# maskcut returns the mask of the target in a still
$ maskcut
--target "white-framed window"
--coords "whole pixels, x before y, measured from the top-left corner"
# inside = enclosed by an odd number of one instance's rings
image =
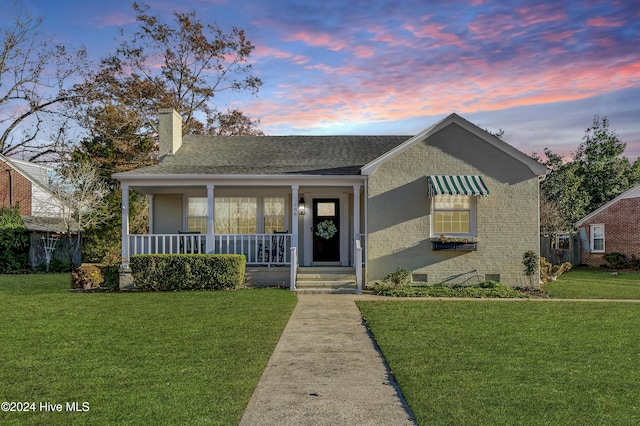
[[[208,205],[208,201],[206,197],[188,197],[187,216],[187,232],[197,232],[203,234],[207,234]]]
[[[590,226],[590,242],[593,253],[601,253],[605,251],[604,224],[595,224]]]
[[[476,230],[476,197],[463,195],[435,195],[432,200],[432,236],[445,235],[456,235],[475,236]]]
[[[281,232],[285,231],[285,197],[263,197],[263,233]]]
[[[257,233],[257,197],[216,197],[214,201],[214,209],[215,231],[218,234],[253,234]]]

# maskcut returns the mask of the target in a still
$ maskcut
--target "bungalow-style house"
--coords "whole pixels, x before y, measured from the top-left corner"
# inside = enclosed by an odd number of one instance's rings
[[[47,254],[45,248],[47,244],[50,248],[55,240],[56,245],[53,255],[66,262],[69,258],[69,242],[65,240],[58,244],[56,240],[62,240],[61,236],[68,232],[63,215],[62,205],[50,191],[49,186],[52,169],[47,166],[0,155],[0,207],[11,207],[18,208],[30,237],[29,262],[32,267],[38,267],[46,261]],[[73,262],[77,267],[81,262],[81,238],[74,238],[73,257]],[[71,231],[76,236],[80,231],[75,223]]]
[[[207,253],[243,253],[247,259],[249,281],[255,283],[279,280],[294,290],[315,275],[327,272],[329,267],[343,275],[353,274],[359,288],[400,268],[410,271],[415,282],[474,281],[483,277],[519,286],[528,284],[521,258],[527,250],[539,251],[539,181],[546,173],[546,168],[523,153],[453,113],[414,136],[224,136],[182,135],[182,118],[173,110],[163,108],[160,112],[160,162],[156,165],[113,175],[122,184],[122,254],[125,264],[132,255],[143,253],[198,252]],[[149,235],[129,235],[128,196],[130,189],[149,195],[150,205]]]
[[[596,267],[607,263],[603,257],[608,253],[620,253],[629,257],[633,255],[640,258],[640,185],[636,185],[575,223],[579,230],[582,242],[582,263]]]

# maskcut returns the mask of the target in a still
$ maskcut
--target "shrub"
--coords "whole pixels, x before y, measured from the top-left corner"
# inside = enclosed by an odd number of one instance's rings
[[[76,268],[72,272],[72,288],[87,289],[97,288],[101,286],[104,281],[104,278],[101,272],[100,267],[96,264],[83,264]]]
[[[117,290],[119,287],[119,265],[95,264],[83,264],[72,271],[72,288],[85,289],[103,288],[111,290]]]
[[[374,287],[374,292],[379,295],[401,297],[444,297],[489,298],[524,298],[529,296],[500,282],[488,280],[482,283],[472,285],[439,283],[441,284],[427,284],[413,285],[400,289],[394,289],[389,285],[385,285],[380,283]]]
[[[383,281],[391,285],[393,288],[400,289],[405,287],[411,283],[411,272],[400,268],[399,268],[394,272],[389,274],[385,277]]]
[[[4,207],[0,209],[0,273],[25,273],[28,269],[28,259],[29,237],[28,232],[17,208]]]
[[[243,285],[246,262],[246,258],[242,255],[177,254],[178,255],[140,255],[132,256],[130,263],[134,284],[137,289],[161,291],[230,289]]]
[[[102,264],[100,265],[104,281],[102,287],[106,288],[110,290],[119,290],[119,271],[120,265],[106,264]]]
[[[538,273],[539,261],[538,255],[534,251],[530,250],[524,253],[522,262],[525,267],[524,273],[529,277],[529,284],[532,289],[535,285],[534,281],[539,281],[533,277]]]
[[[625,254],[614,252],[612,253],[608,253],[602,256],[609,264],[612,269],[623,269],[628,268],[630,264],[629,260]]]

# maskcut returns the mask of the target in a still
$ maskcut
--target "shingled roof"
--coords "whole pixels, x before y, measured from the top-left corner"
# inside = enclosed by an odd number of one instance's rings
[[[282,175],[291,174],[314,175],[359,175],[362,166],[372,161],[408,140],[410,136],[222,136],[184,135],[181,148],[173,155],[166,155],[159,164],[130,171],[126,175],[173,175],[193,174],[234,175]]]

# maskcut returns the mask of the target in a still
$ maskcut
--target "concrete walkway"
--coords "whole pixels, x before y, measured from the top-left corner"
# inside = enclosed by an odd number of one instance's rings
[[[275,349],[241,420],[240,425],[389,425],[415,425],[410,412],[403,401],[382,357],[363,324],[360,313],[355,303],[356,295],[298,294],[298,303]]]

